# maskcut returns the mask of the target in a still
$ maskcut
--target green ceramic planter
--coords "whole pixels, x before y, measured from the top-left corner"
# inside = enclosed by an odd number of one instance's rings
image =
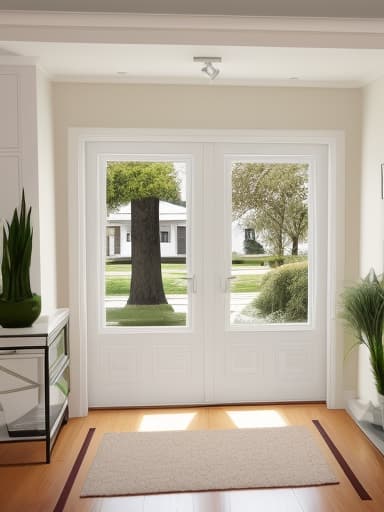
[[[15,302],[0,300],[0,325],[5,328],[17,328],[30,327],[39,316],[41,311],[41,296],[34,294],[32,297],[24,300]]]

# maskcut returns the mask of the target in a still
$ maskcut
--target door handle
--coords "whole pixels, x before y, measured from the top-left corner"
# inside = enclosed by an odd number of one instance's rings
[[[187,280],[190,286],[192,293],[196,293],[197,291],[197,282],[196,275],[194,274],[192,275],[187,275],[187,276],[182,278],[182,279]]]
[[[230,291],[230,281],[237,278],[235,277],[237,276],[230,275],[232,276],[227,276],[224,280],[224,292],[226,293]]]

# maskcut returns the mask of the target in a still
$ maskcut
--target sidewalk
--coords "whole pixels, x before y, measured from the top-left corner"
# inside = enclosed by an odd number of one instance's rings
[[[235,293],[231,294],[231,314],[238,313],[257,296],[256,292],[252,293]],[[183,294],[177,294],[173,295],[167,295],[168,304],[171,304],[176,312],[187,312],[187,295]],[[127,296],[109,296],[105,298],[105,308],[121,308],[125,306],[127,301]]]

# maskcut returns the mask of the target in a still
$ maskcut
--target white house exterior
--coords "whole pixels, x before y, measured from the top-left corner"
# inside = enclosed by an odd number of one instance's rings
[[[161,257],[185,257],[186,253],[186,208],[182,206],[169,203],[164,201],[160,201],[159,206],[160,234]],[[115,212],[111,213],[107,216],[107,227],[106,250],[107,256],[124,257],[131,257],[131,203],[123,206]]]
[[[186,219],[187,215],[186,208],[183,206],[173,204],[160,200],[159,207],[160,233],[160,245],[162,257],[186,257]],[[116,257],[127,258],[131,257],[131,208],[130,203],[107,215],[106,255],[109,257]],[[232,222],[232,251],[239,254],[243,254],[244,230],[237,222]]]

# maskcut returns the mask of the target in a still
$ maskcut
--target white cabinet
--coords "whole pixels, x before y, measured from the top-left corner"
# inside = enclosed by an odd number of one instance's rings
[[[45,461],[49,464],[52,447],[61,426],[68,418],[68,398],[70,389],[68,323],[68,310],[60,309],[48,317],[40,317],[32,327],[21,329],[8,329],[0,328],[0,442],[45,441]]]

